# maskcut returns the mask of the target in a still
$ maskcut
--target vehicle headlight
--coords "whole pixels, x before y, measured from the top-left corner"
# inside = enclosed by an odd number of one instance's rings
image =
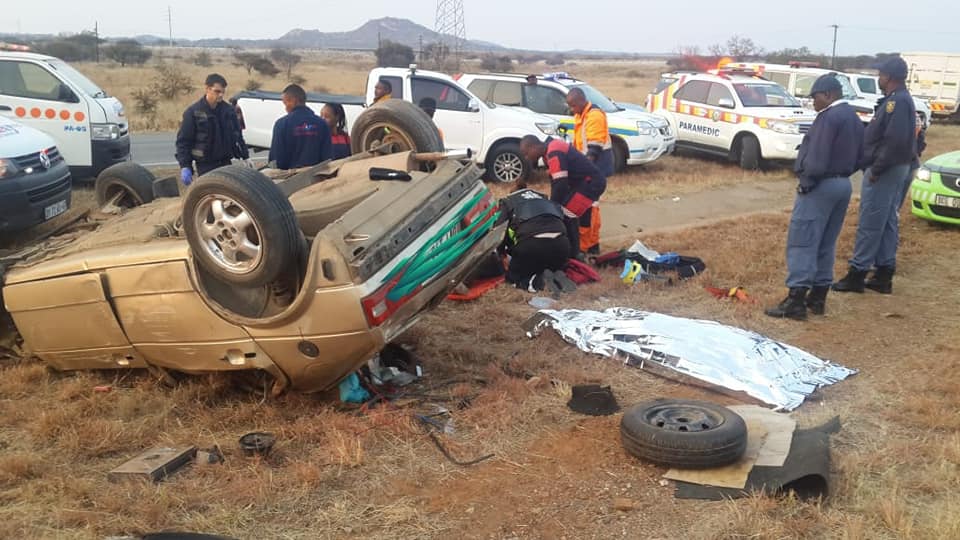
[[[11,177],[19,173],[19,169],[13,161],[9,159],[0,159],[0,179],[4,178]]]
[[[799,134],[799,129],[797,125],[791,122],[775,121],[767,123],[768,128],[779,133],[788,134]]]
[[[645,121],[637,121],[637,128],[640,135],[652,135],[656,134],[657,129],[652,123]]]
[[[544,122],[542,123],[535,123],[536,127],[542,132],[547,135],[556,135],[558,131],[558,123],[554,122]]]
[[[916,179],[922,181],[927,182],[931,182],[931,170],[925,167],[920,167],[917,171],[916,175]]]
[[[120,138],[120,132],[119,125],[111,123],[107,124],[91,124],[91,138],[94,140],[112,140]]]

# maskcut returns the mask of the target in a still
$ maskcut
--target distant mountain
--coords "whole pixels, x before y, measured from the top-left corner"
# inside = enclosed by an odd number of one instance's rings
[[[276,40],[279,45],[297,48],[376,49],[379,39],[395,42],[417,48],[422,40],[424,45],[440,41],[442,36],[429,28],[406,19],[387,17],[368,21],[358,28],[348,32],[322,32],[318,30],[296,29],[290,31]],[[464,49],[474,51],[494,51],[507,50],[503,46],[485,41],[467,40],[464,44]]]

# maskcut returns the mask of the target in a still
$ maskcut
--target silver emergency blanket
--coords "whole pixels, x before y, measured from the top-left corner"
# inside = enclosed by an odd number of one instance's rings
[[[795,347],[774,341],[759,334],[711,321],[682,318],[625,308],[611,308],[602,312],[585,310],[541,310],[524,325],[528,337],[536,337],[545,327],[553,328],[563,339],[584,351],[622,360],[628,365],[638,367],[668,378],[702,386],[733,395],[747,395],[782,410],[790,411],[800,406],[806,397],[819,388],[845,379],[857,371],[821,359]]]

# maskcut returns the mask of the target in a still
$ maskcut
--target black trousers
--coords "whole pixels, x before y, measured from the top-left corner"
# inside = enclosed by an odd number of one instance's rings
[[[231,164],[231,159],[227,157],[227,159],[219,161],[207,162],[196,162],[197,175],[201,176],[211,171],[224,166]]]
[[[506,277],[507,281],[513,284],[526,287],[532,277],[546,270],[562,270],[569,258],[570,245],[567,236],[560,236],[556,238],[532,238],[524,239],[511,249],[511,258]]]

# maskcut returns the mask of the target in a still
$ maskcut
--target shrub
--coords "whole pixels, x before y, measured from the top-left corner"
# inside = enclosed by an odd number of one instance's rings
[[[504,55],[494,55],[490,54],[483,57],[480,65],[482,69],[487,71],[508,72],[513,71],[513,62],[510,56]]]
[[[388,40],[384,40],[375,52],[378,67],[406,67],[415,62],[415,55],[413,49],[410,47],[399,43],[395,43]]]
[[[255,79],[249,79],[246,84],[244,88],[248,91],[254,91],[262,89],[262,82]]]
[[[205,51],[200,51],[195,57],[193,61],[195,65],[202,67],[208,67],[212,66],[212,62],[211,55]]]
[[[153,91],[163,99],[168,100],[172,100],[181,95],[187,95],[194,91],[195,87],[189,76],[175,66],[170,64],[161,63],[156,66],[157,73],[154,78],[152,86]]]

